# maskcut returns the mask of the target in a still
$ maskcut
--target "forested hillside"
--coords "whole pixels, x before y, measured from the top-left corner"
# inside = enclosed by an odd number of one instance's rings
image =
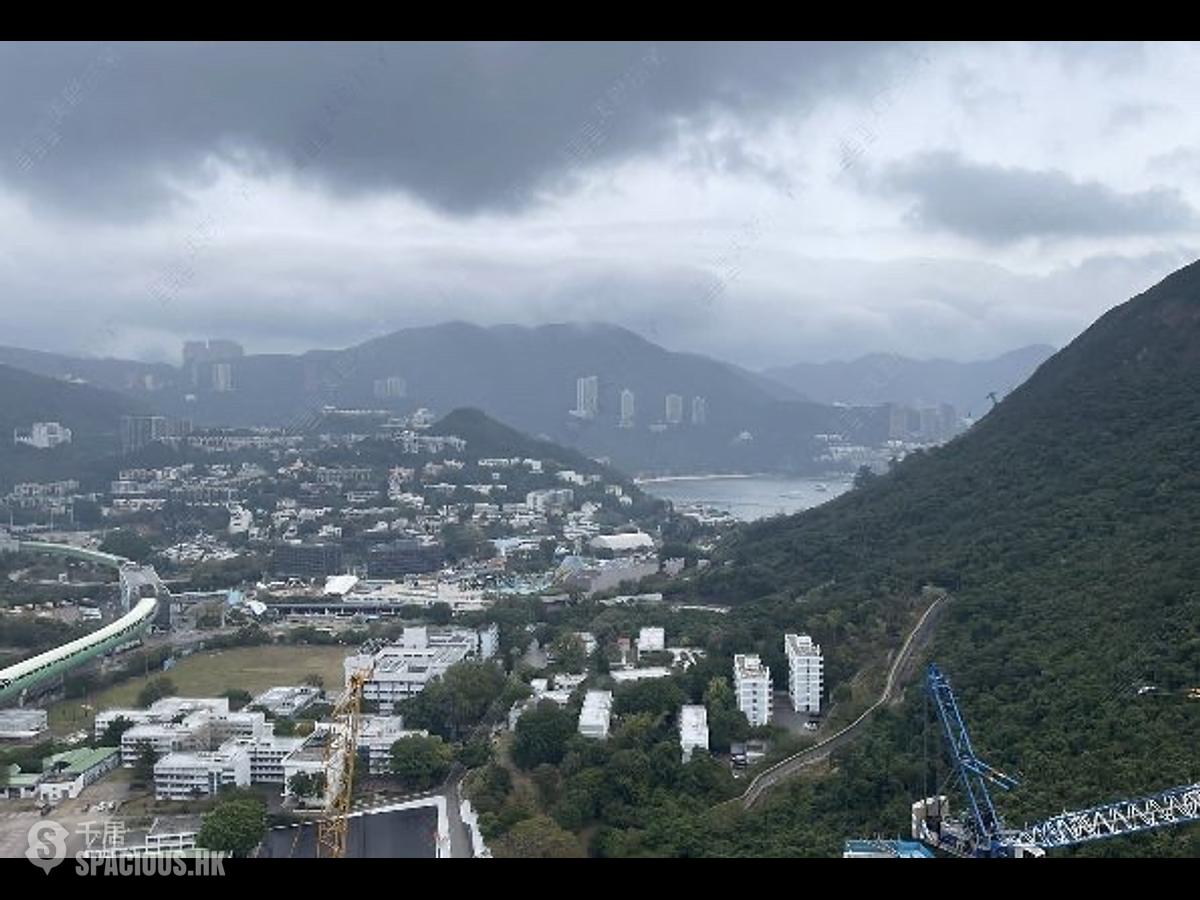
[[[833,647],[878,618],[885,608],[930,582],[947,588],[955,595],[935,639],[934,656],[954,681],[979,751],[997,766],[1021,773],[1023,786],[1000,800],[1002,813],[1011,824],[1200,779],[1200,701],[1187,696],[1200,682],[1200,429],[1200,264],[1193,264],[1101,318],[965,436],[935,451],[910,457],[888,474],[815,511],[750,526],[727,552],[733,565],[719,568],[702,590],[725,601],[782,594],[797,598],[815,588],[835,601],[836,616],[822,615],[813,634]],[[781,790],[766,811],[706,832],[704,852],[829,854],[847,837],[907,831],[907,809],[921,787],[921,700],[912,690],[905,708],[876,722],[869,738],[840,759],[837,776]],[[1200,854],[1200,827],[1093,845],[1080,854]]]

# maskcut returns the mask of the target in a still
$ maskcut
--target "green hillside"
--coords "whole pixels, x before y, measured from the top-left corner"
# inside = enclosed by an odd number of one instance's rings
[[[119,452],[119,422],[121,416],[144,411],[137,402],[113,391],[42,376],[0,364],[0,492],[17,482],[75,478],[84,483],[96,476],[94,463]],[[73,436],[72,444],[46,450],[14,445],[13,432],[15,428],[28,428],[34,421],[56,421],[70,428]]]
[[[880,620],[884,610],[933,582],[956,596],[936,636],[934,654],[955,684],[979,751],[999,768],[1021,772],[1023,785],[998,803],[1010,824],[1200,779],[1200,701],[1186,697],[1200,682],[1200,314],[1200,264],[1193,264],[1108,314],[1044,365],[968,434],[935,451],[908,458],[890,473],[815,511],[748,527],[727,553],[734,564],[716,572],[701,589],[716,599],[797,598],[817,588],[810,626],[817,640],[835,652]],[[912,690],[905,709],[876,723],[870,740],[842,757],[838,776],[779,791],[764,815],[747,816],[708,835],[707,852],[830,854],[845,837],[906,832],[908,807],[921,787],[921,700]],[[1200,854],[1200,825],[1147,836],[1095,844],[1079,853],[1119,855]]]

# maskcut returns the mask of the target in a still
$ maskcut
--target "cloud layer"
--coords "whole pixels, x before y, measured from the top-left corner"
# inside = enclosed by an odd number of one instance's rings
[[[1200,52],[1193,45],[575,44],[0,44],[0,308],[8,314],[2,342],[69,352],[177,359],[182,339],[223,334],[264,352],[344,345],[396,328],[460,318],[488,324],[600,319],[627,325],[672,348],[703,351],[754,367],[880,351],[971,359],[1030,342],[1064,343],[1101,313],[1194,257],[1200,232],[1200,123],[1187,115],[1200,88]]]

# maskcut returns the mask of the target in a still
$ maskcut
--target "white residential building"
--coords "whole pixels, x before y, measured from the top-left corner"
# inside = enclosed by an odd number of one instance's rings
[[[237,742],[231,741],[214,751],[176,752],[166,755],[155,764],[154,773],[156,800],[188,800],[216,794],[220,788],[228,785],[247,786],[251,783],[251,768],[250,755],[246,748]]]
[[[56,422],[34,422],[27,431],[19,429],[14,430],[14,443],[18,445],[24,444],[39,449],[49,449],[72,442],[72,430]]]
[[[305,685],[301,686],[281,686],[273,687],[254,697],[249,706],[254,708],[258,708],[271,715],[292,718],[319,699],[322,690],[313,686]]]
[[[396,703],[419,694],[432,679],[441,677],[449,667],[467,658],[473,650],[465,643],[457,643],[446,646],[431,646],[427,642],[417,646],[401,643],[386,647],[371,655],[347,656],[343,665],[348,686],[351,674],[364,668],[372,668],[371,677],[362,689],[362,699],[378,704],[383,713],[391,712]]]
[[[694,749],[708,750],[709,745],[709,733],[707,721],[707,711],[705,705],[685,705],[681,707],[680,720],[680,738],[683,763],[690,761]]]
[[[149,745],[158,756],[184,751],[211,750],[234,737],[252,742],[271,738],[274,727],[266,721],[265,713],[254,711],[229,712],[227,698],[171,698],[160,699],[149,710],[113,709],[97,715],[95,726],[96,738],[101,737],[110,723],[120,717],[135,724],[121,735],[122,765],[129,767],[136,763],[143,745]]]
[[[577,378],[577,400],[575,409],[571,410],[571,414],[579,418],[592,419],[596,417],[598,410],[599,378],[595,375]]]
[[[638,654],[665,650],[665,629],[661,627],[644,627],[640,629],[637,645]]]
[[[392,744],[401,739],[411,737],[429,737],[428,730],[406,730],[403,726],[403,718],[399,716],[363,716],[360,721],[357,743],[358,750],[366,752],[369,773],[373,775],[385,774],[390,771]]]
[[[772,686],[769,668],[763,665],[758,654],[737,654],[734,659],[734,688],[738,709],[745,714],[751,726],[762,726],[768,724],[772,715]]]
[[[579,733],[585,737],[601,739],[608,739],[613,701],[613,695],[611,691],[590,690],[586,694],[579,718],[578,727]]]
[[[823,683],[823,659],[820,646],[814,643],[809,635],[786,634],[784,638],[784,647],[789,667],[789,693],[793,710],[798,713],[803,712],[816,715],[820,712]]]
[[[256,740],[243,738],[233,742],[244,747],[249,754],[250,766],[250,779],[252,783],[261,783],[284,784],[284,762],[288,756],[304,744],[306,738],[277,736],[270,734]]]
[[[683,396],[676,394],[668,394],[666,397],[665,410],[665,421],[669,424],[680,424],[683,419]]]
[[[613,669],[610,673],[610,677],[619,684],[667,677],[671,674],[671,670],[663,665],[662,666],[648,667],[624,669]]]

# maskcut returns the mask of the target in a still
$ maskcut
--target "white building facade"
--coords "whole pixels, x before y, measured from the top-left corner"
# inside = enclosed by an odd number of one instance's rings
[[[682,761],[686,763],[691,760],[694,750],[699,749],[707,751],[709,746],[709,733],[707,721],[707,711],[705,705],[685,705],[681,708],[680,719],[680,739],[682,755]]]
[[[612,691],[589,690],[585,696],[584,702],[580,712],[578,727],[579,733],[585,737],[600,739],[608,739],[613,701]]]
[[[751,726],[756,727],[769,724],[773,711],[773,695],[769,668],[763,665],[758,654],[737,654],[734,659],[734,688],[738,709],[745,714]]]
[[[823,685],[823,659],[820,646],[814,643],[809,635],[785,634],[784,647],[789,667],[789,693],[793,710],[798,713],[804,712],[813,715],[820,714]]]

